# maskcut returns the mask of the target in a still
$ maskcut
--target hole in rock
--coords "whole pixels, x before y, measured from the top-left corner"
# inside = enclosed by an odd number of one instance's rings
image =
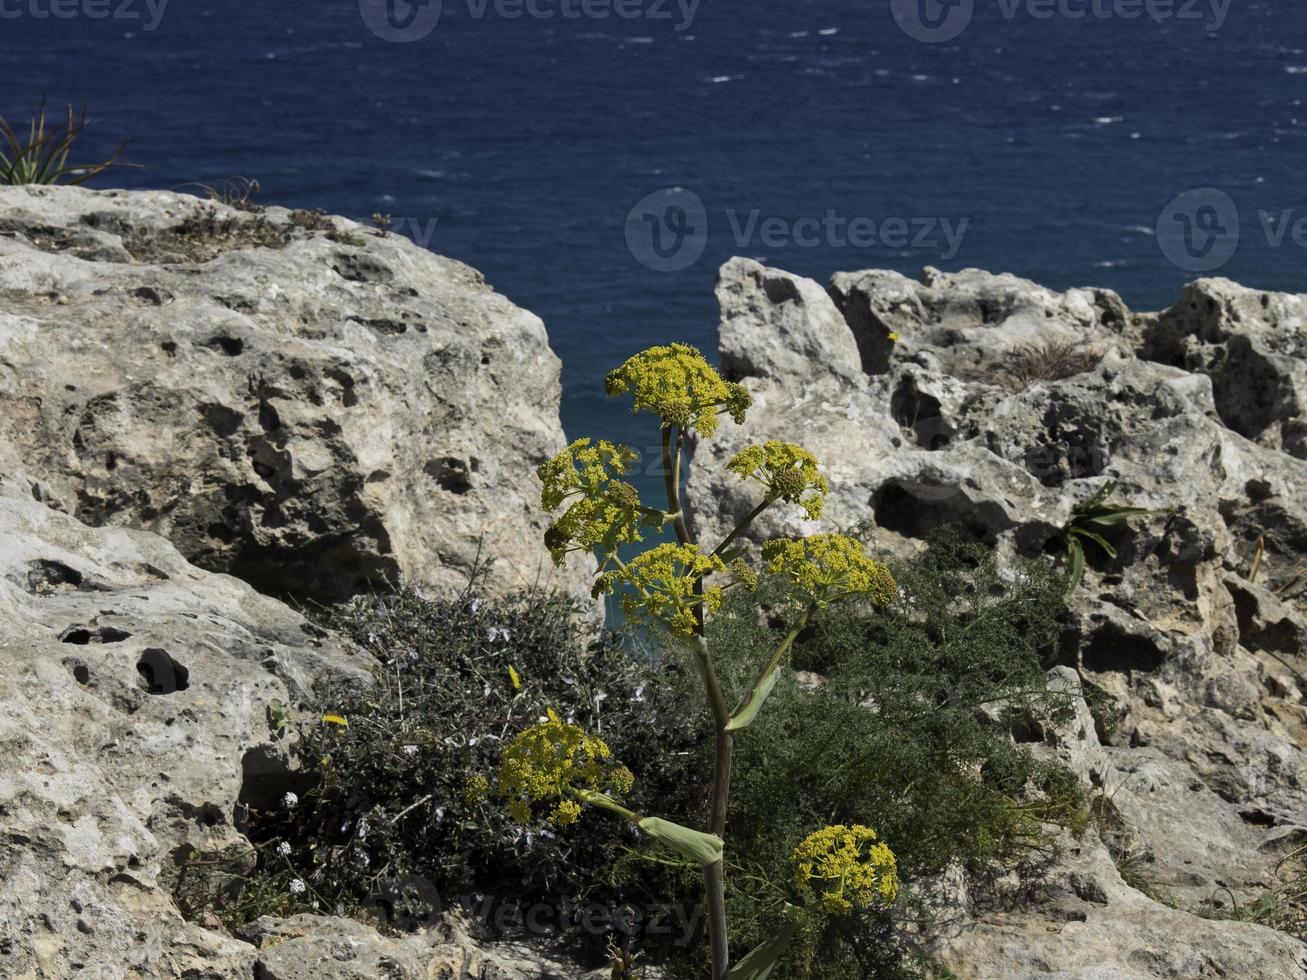
[[[39,559],[28,563],[28,591],[37,594],[46,594],[61,590],[76,589],[82,586],[85,577],[80,572],[58,561]]]
[[[149,648],[143,652],[136,665],[137,670],[151,695],[165,695],[188,689],[189,683],[189,670],[160,648]]]
[[[60,642],[78,645],[116,643],[130,638],[131,633],[111,626],[79,626],[68,627],[60,636]]]
[[[1166,659],[1166,652],[1150,639],[1126,632],[1118,625],[1109,621],[1103,623],[1088,636],[1082,649],[1081,657],[1084,669],[1097,673],[1111,672],[1124,673],[1135,671],[1151,672],[1160,668]]]
[[[964,538],[976,542],[993,544],[998,532],[1010,528],[1011,522],[996,503],[972,501],[958,486],[942,482],[935,484],[926,475],[921,481],[908,481],[901,478],[890,481],[876,491],[870,501],[877,526],[909,538],[921,539],[940,527],[952,527]]]
[[[90,677],[88,666],[80,660],[75,658],[69,658],[63,661],[64,665],[70,669],[77,683],[84,686],[89,683]]]
[[[242,757],[242,781],[237,800],[237,815],[253,811],[279,811],[282,806],[281,801],[287,792],[302,796],[316,784],[313,775],[290,768],[287,758],[274,744],[263,744],[250,749]],[[238,818],[238,829],[245,830]]]
[[[243,339],[224,336],[216,336],[202,343],[201,346],[220,352],[229,357],[236,357],[243,353],[245,346]]]
[[[1252,826],[1268,828],[1276,826],[1277,822],[1276,818],[1262,810],[1258,809],[1240,810],[1239,815],[1244,822]]]
[[[472,488],[470,476],[476,465],[454,457],[443,457],[427,463],[425,467],[427,474],[433,478],[441,488],[456,494],[464,494]]]
[[[914,381],[909,377],[899,385],[891,399],[891,414],[899,425],[913,431],[918,446],[933,452],[945,448],[956,437],[956,430],[952,423],[941,416],[942,407],[937,399],[918,390]]]

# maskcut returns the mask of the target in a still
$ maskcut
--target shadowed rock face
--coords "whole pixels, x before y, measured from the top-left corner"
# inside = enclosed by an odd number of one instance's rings
[[[718,274],[723,368],[755,394],[755,405],[743,427],[724,419],[717,436],[697,446],[689,492],[694,528],[709,548],[758,502],[752,489],[724,471],[725,461],[747,443],[776,438],[800,443],[820,457],[832,487],[821,522],[788,505],[767,512],[751,539],[835,530],[870,519],[874,552],[908,556],[936,526],[951,525],[1008,555],[1045,553],[1074,506],[1114,479],[1119,499],[1160,511],[1110,533],[1118,559],[1090,550],[1085,580],[1076,591],[1050,683],[1065,687],[1087,679],[1119,700],[1118,730],[1104,745],[1086,711],[1077,729],[1051,723],[1039,729],[1038,750],[1062,758],[1102,799],[1107,818],[1060,862],[1005,883],[939,883],[949,925],[938,937],[940,953],[960,977],[1185,977],[1203,975],[1307,977],[1307,947],[1257,926],[1209,921],[1158,904],[1123,881],[1110,856],[1128,854],[1138,874],[1180,910],[1253,899],[1277,883],[1280,859],[1307,840],[1307,602],[1291,584],[1307,562],[1307,460],[1300,444],[1307,398],[1307,297],[1264,294],[1219,279],[1194,282],[1172,310],[1134,314],[1108,289],[1075,289],[1061,295],[1010,275],[926,270],[920,282],[880,269],[835,275],[829,288],[746,259],[732,259]]]
[[[543,547],[535,466],[561,448],[559,365],[539,319],[494,293],[475,270],[344,219],[270,209],[252,214],[178,194],[0,187],[0,471],[24,470],[37,480],[42,500],[90,524],[138,527],[162,533],[197,565],[239,576],[267,594],[332,601],[388,580],[442,586],[461,585],[477,559],[496,558],[495,580],[502,589],[549,580],[581,594],[587,570],[555,571]]]

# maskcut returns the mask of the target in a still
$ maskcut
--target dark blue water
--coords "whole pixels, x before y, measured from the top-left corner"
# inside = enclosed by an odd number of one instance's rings
[[[598,429],[644,446],[649,438],[604,402],[598,384],[603,372],[643,345],[682,339],[715,349],[714,269],[731,254],[746,254],[825,281],[832,271],[884,266],[915,275],[923,265],[1011,271],[1057,288],[1090,284],[1114,287],[1137,309],[1168,305],[1191,274],[1168,259],[1154,231],[1169,202],[1192,187],[1212,187],[1228,195],[1242,232],[1220,274],[1268,288],[1307,292],[1307,252],[1289,233],[1275,246],[1261,228],[1258,210],[1307,217],[1303,176],[1307,129],[1307,11],[1302,3],[1232,0],[1221,21],[1207,0],[1171,19],[1129,19],[1119,14],[1142,6],[1067,0],[1077,19],[1006,0],[977,0],[969,26],[946,44],[915,41],[894,21],[889,0],[810,0],[800,3],[703,0],[685,31],[673,19],[511,18],[471,12],[467,0],[445,0],[439,22],[422,41],[391,44],[368,29],[356,0],[172,0],[154,26],[143,0],[129,0],[123,17],[92,19],[95,0],[69,0],[72,18],[41,17],[51,0],[0,0],[1,114],[22,119],[35,98],[89,104],[96,120],[87,153],[130,139],[130,158],[147,166],[99,183],[162,188],[238,174],[259,180],[265,201],[360,216],[383,211],[438,251],[478,266],[497,289],[542,316],[565,366],[564,420],[571,435]],[[680,272],[657,272],[638,261],[627,245],[627,214],[646,194],[683,187],[703,201],[708,226],[702,257]],[[932,219],[969,223],[955,255],[940,243],[855,245],[823,231],[734,240],[731,215],[743,226],[753,211],[789,229],[796,219],[904,220],[911,239]],[[1198,236],[1230,232],[1228,207],[1193,212]],[[1151,8],[1178,14],[1190,0]]]

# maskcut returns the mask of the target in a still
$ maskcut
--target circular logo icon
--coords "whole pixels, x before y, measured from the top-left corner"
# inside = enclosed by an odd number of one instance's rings
[[[383,40],[399,43],[417,42],[429,35],[440,19],[442,0],[358,0],[361,17],[370,30]]]
[[[439,892],[431,881],[419,875],[399,875],[379,878],[362,903],[373,915],[395,928],[406,932],[435,923],[441,918],[441,906]]]
[[[926,43],[942,43],[957,39],[970,24],[974,11],[974,0],[891,0],[891,12],[900,29],[912,39]]]
[[[646,267],[661,272],[674,272],[686,269],[700,258],[706,246],[708,234],[707,212],[702,201],[694,192],[681,188],[665,188],[645,196],[628,213],[625,226],[626,243],[631,254]]]
[[[1164,209],[1157,223],[1156,234],[1159,247],[1169,261],[1187,272],[1209,272],[1224,266],[1236,252],[1240,235],[1240,220],[1237,206],[1228,193],[1216,188],[1198,188],[1179,195]]]

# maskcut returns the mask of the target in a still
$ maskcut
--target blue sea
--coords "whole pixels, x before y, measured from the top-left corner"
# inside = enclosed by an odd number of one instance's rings
[[[0,0],[1,115],[21,122],[37,99],[88,106],[95,121],[84,142],[86,156],[107,152],[123,137],[140,169],[118,171],[97,185],[166,188],[238,175],[259,180],[263,201],[362,217],[381,211],[422,245],[477,266],[497,289],[542,317],[565,366],[564,421],[570,435],[598,432],[646,446],[648,432],[603,400],[603,373],[647,344],[683,339],[715,351],[714,271],[730,255],[743,254],[825,281],[833,271],[886,266],[914,276],[926,265],[1014,272],[1053,287],[1112,286],[1136,309],[1168,306],[1201,270],[1271,289],[1307,292],[1307,192],[1307,5],[1289,0],[752,0],[427,0],[412,7],[401,0]]]

